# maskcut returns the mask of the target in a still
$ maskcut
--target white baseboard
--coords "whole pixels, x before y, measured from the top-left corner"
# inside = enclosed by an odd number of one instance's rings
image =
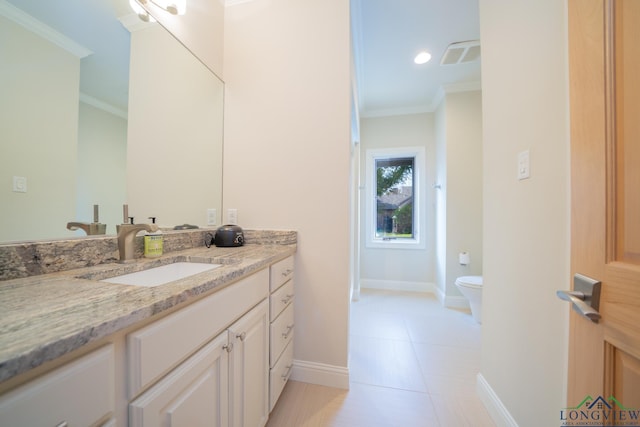
[[[314,384],[343,389],[349,389],[349,370],[345,367],[336,366],[313,362],[294,360],[292,371],[290,378],[295,381],[297,381]]]
[[[480,399],[484,405],[497,426],[502,427],[518,427],[518,425],[481,373],[480,372],[477,376],[476,390]]]
[[[438,287],[434,285],[434,293],[439,301],[444,307],[451,308],[465,308],[469,310],[470,306],[467,299],[463,296],[448,296]]]
[[[435,284],[427,282],[419,282],[401,281],[387,280],[365,279],[361,279],[360,284],[361,288],[388,290],[394,290],[414,292],[429,292],[433,293],[435,290]]]

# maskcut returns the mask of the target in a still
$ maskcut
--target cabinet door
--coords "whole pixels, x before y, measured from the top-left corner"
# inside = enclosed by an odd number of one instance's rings
[[[228,414],[229,405],[228,382],[229,357],[227,350],[227,333],[222,333],[151,388],[130,404],[130,427],[196,427],[205,426],[226,427],[229,421]]]
[[[269,368],[268,363],[269,353],[269,316],[267,299],[258,305],[229,328],[229,342],[233,344],[230,362],[230,376],[232,401],[231,406],[231,427],[261,427],[265,425],[269,414],[268,401],[268,394]]]
[[[114,347],[110,344],[102,348],[79,358],[0,397],[0,426],[15,426],[44,427],[62,425],[76,426],[103,425],[105,419],[111,416],[115,410],[114,367]]]

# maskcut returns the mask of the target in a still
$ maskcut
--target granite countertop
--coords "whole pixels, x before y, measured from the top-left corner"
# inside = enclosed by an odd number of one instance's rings
[[[259,244],[248,244],[241,247],[230,248],[202,247],[173,252],[156,259],[140,259],[130,264],[113,263],[24,278],[0,281],[0,383],[79,348],[88,343],[99,340],[180,304],[189,301],[264,268],[294,253],[297,245]],[[176,261],[208,262],[223,265],[213,270],[155,287],[145,287],[105,283],[98,280]]]

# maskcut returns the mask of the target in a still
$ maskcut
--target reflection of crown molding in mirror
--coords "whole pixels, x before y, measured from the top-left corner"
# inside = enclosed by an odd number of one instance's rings
[[[30,31],[66,50],[79,58],[83,58],[93,53],[92,51],[83,46],[59,32],[16,7],[4,0],[0,0],[0,15],[5,17],[20,25]]]
[[[80,92],[79,96],[79,100],[84,103],[122,118],[126,120],[128,119],[128,115],[127,111],[123,110],[112,105],[104,102],[90,95]]]

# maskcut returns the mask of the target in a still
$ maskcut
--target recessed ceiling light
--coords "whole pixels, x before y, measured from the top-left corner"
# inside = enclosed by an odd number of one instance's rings
[[[431,58],[431,54],[425,51],[420,51],[422,52],[418,53],[414,59],[415,64],[424,64],[430,60]]]

